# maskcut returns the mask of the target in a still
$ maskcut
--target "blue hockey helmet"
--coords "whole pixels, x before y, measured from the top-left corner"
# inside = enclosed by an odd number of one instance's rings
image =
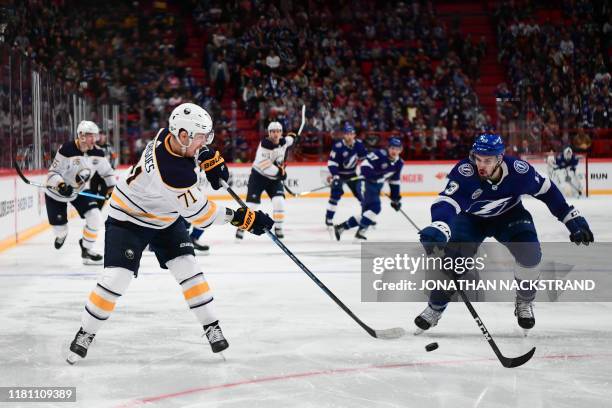
[[[347,121],[344,125],[343,130],[344,133],[355,133],[355,128],[348,122]]]
[[[402,142],[400,138],[398,137],[391,137],[388,142],[388,147],[393,147],[402,148]]]
[[[481,133],[476,139],[472,146],[470,154],[477,154],[485,156],[496,156],[503,155],[505,148],[504,143],[500,135],[495,133]]]

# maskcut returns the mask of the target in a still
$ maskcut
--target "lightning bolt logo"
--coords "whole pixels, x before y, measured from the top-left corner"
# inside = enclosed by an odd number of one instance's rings
[[[504,208],[507,203],[513,197],[508,197],[502,199],[491,201],[481,206],[481,208],[477,211],[471,214],[478,215],[493,215],[493,210],[499,209],[498,213]],[[475,202],[473,206],[478,204],[483,202]]]

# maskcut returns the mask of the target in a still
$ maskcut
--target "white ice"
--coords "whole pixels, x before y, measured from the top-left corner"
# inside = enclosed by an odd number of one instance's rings
[[[98,333],[87,358],[74,367],[65,363],[67,347],[79,327],[82,308],[102,266],[82,266],[77,242],[83,221],[71,219],[69,240],[60,251],[53,249],[50,230],[0,255],[0,386],[77,386],[77,404],[44,404],[48,406],[110,407],[121,406],[182,407],[528,407],[610,407],[612,403],[612,354],[610,350],[612,303],[537,303],[536,312],[537,325],[526,339],[516,325],[512,303],[474,304],[504,354],[517,357],[536,345],[536,356],[523,367],[509,369],[501,367],[462,303],[451,304],[437,327],[422,336],[412,336],[413,320],[425,305],[413,303],[360,303],[360,248],[348,238],[340,243],[331,241],[323,225],[325,199],[295,199],[287,201],[286,245],[363,320],[375,328],[405,327],[410,333],[397,341],[371,339],[266,237],[247,236],[242,244],[233,243],[234,228],[222,225],[206,232],[212,254],[198,258],[212,288],[222,327],[230,345],[224,358],[212,354],[201,328],[185,305],[179,286],[168,272],[160,269],[153,255],[144,254],[138,279],[134,280],[113,314]],[[612,241],[610,198],[595,197],[574,202],[588,219],[598,241]],[[413,228],[385,202],[378,227],[368,235],[371,241],[398,240],[414,241],[418,238]],[[542,203],[529,199],[525,204],[532,212],[542,241],[566,241],[567,229],[550,215]],[[429,222],[430,197],[404,198],[404,209],[419,226]],[[342,220],[358,210],[354,199],[343,199],[336,220]],[[440,349],[427,353],[423,346],[437,340]]]

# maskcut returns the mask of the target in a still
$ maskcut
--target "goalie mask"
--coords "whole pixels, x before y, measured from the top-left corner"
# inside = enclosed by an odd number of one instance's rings
[[[174,136],[184,153],[191,144],[195,138],[204,138],[204,144],[207,145],[211,144],[214,138],[213,125],[212,120],[208,112],[199,106],[192,103],[183,103],[175,108],[172,112],[169,119],[169,130]],[[189,139],[189,144],[183,144],[179,138],[179,135],[182,130],[186,131]]]
[[[569,146],[568,146],[563,149],[563,157],[566,161],[570,161],[573,156],[573,151],[571,147]]]

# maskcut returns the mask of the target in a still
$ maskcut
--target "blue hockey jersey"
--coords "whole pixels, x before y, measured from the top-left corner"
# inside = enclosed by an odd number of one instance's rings
[[[394,161],[389,158],[388,153],[386,149],[380,149],[372,152],[367,155],[365,160],[361,163],[360,170],[361,174],[367,182],[381,184],[388,180],[389,184],[392,199],[399,199],[399,192],[401,171],[403,167],[403,160],[400,158]]]
[[[576,167],[578,164],[578,158],[573,154],[570,160],[566,160],[563,154],[560,154],[555,157],[555,165],[557,169],[562,169],[569,168],[575,171]]]
[[[365,158],[367,152],[363,143],[361,140],[356,140],[351,148],[342,140],[333,144],[327,164],[330,172],[332,175],[347,176],[356,176],[356,168],[358,160]]]
[[[467,159],[458,162],[448,175],[448,182],[445,189],[435,201],[431,208],[432,221],[441,221],[449,224],[456,215],[463,212],[476,216],[486,218],[494,217],[502,214],[521,203],[521,195],[530,195],[544,202],[554,216],[555,215],[561,222],[570,209],[562,194],[554,184],[546,177],[541,176],[531,165],[522,160],[505,156],[501,164],[502,174],[501,179],[496,183],[481,179],[478,174],[476,166]]]

